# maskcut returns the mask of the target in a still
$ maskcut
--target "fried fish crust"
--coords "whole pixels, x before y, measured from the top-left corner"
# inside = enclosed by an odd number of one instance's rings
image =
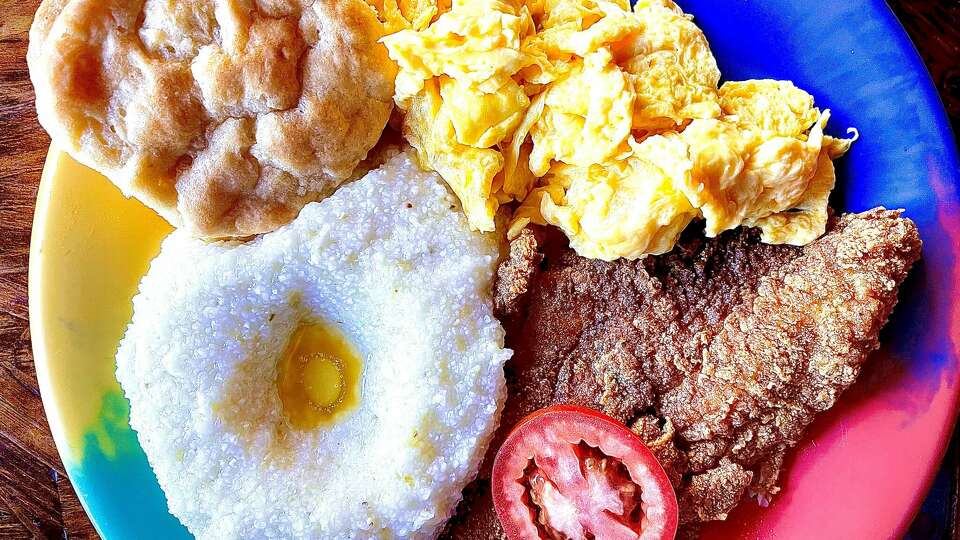
[[[390,115],[396,69],[379,40],[385,32],[374,11],[362,0],[43,0],[31,28],[28,61],[40,121],[60,148],[112,180],[128,196],[136,196],[176,226],[185,227],[199,237],[240,237],[269,231],[292,220],[306,203],[325,197],[350,176],[378,139]]]
[[[489,465],[506,433],[526,414],[550,404],[571,403],[600,410],[627,424],[646,441],[663,465],[677,490],[682,522],[688,534],[701,522],[724,519],[748,492],[770,499],[778,490],[777,481],[785,451],[798,443],[815,415],[832,407],[840,394],[854,382],[870,352],[879,347],[878,335],[897,301],[897,289],[920,254],[921,244],[915,224],[895,211],[876,209],[832,219],[824,237],[804,247],[762,244],[756,230],[729,231],[712,240],[689,230],[672,252],[635,261],[606,262],[579,257],[552,231],[528,227],[513,243],[510,257],[501,264],[495,294],[496,311],[508,324],[508,346],[516,351],[507,368],[509,390],[500,432],[486,455]],[[453,538],[503,538],[488,495],[475,488],[466,497],[447,532]]]

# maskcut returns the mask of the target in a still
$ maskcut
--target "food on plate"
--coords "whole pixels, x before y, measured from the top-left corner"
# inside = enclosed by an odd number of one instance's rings
[[[817,109],[811,96],[788,81],[759,80],[728,82],[718,87],[720,73],[702,31],[671,0],[637,2],[632,10],[626,0],[463,0],[448,6],[429,1],[379,7],[382,18],[403,29],[382,39],[398,66],[395,102],[405,112],[404,131],[423,164],[440,173],[460,199],[472,227],[482,231],[494,230],[498,206],[518,201],[509,232],[511,239],[528,223],[561,227],[580,256],[610,260],[668,252],[690,222],[703,217],[708,237],[742,225],[762,228],[764,242],[803,245],[823,234],[827,220],[827,198],[836,181],[831,161],[846,152],[853,139],[837,139],[823,134],[830,112]]]
[[[536,227],[524,229],[511,243],[510,256],[498,269],[494,304],[507,329],[507,345],[516,352],[507,366],[508,396],[499,433],[485,458],[489,463],[506,429],[537,409],[557,403],[573,404],[599,410],[628,425],[656,455],[678,492],[680,528],[690,532],[700,522],[723,519],[748,494],[764,505],[779,491],[778,479],[785,452],[798,443],[813,417],[833,406],[840,394],[854,382],[870,352],[878,348],[878,334],[896,304],[898,287],[920,254],[921,244],[915,224],[897,211],[878,209],[831,219],[824,236],[804,247],[765,244],[756,229],[737,229],[707,240],[696,230],[687,231],[670,254],[607,262],[579,257],[554,229]],[[470,487],[446,537],[472,539],[504,537],[489,495],[487,478]]]
[[[495,426],[505,394],[503,364],[511,353],[503,348],[504,331],[493,314],[491,284],[498,257],[498,239],[471,231],[455,200],[435,174],[421,172],[405,153],[323,201],[307,205],[293,223],[248,243],[206,243],[178,230],[165,241],[135,297],[133,318],[117,353],[117,376],[131,405],[130,421],[167,497],[170,510],[198,538],[276,537],[281,538],[432,538],[454,510],[465,484],[473,477]]]
[[[328,195],[348,178],[378,140],[391,112],[395,67],[378,41],[385,31],[373,10],[361,0],[319,0],[306,2],[118,1],[84,0],[44,0],[31,30],[28,58],[39,118],[56,145],[112,180],[128,196],[134,195],[175,225],[202,237],[240,237],[268,231],[292,220],[305,204]]]
[[[790,81],[752,80],[724,82],[703,32],[670,0],[509,0],[305,0],[298,2],[43,0],[33,24],[28,58],[40,120],[57,144],[177,225],[141,283],[131,322],[117,352],[117,377],[131,405],[130,419],[175,516],[198,538],[263,538],[658,539],[693,534],[703,522],[723,520],[748,495],[765,506],[777,493],[784,455],[856,379],[897,299],[897,289],[921,251],[916,225],[898,212],[879,209],[833,217],[827,204],[837,178],[833,164],[857,139],[826,135],[830,112]]]
[[[668,477],[654,456],[638,436],[622,424],[603,414],[590,409],[566,406],[554,406],[533,413],[518,424],[506,439],[497,454],[493,467],[491,486],[495,508],[507,536],[512,540],[543,538],[582,540],[589,538],[616,539],[673,540],[677,527],[677,501]]]
[[[449,10],[452,4],[452,0],[367,0],[376,9],[387,30],[388,34],[405,29],[423,30],[441,14]]]

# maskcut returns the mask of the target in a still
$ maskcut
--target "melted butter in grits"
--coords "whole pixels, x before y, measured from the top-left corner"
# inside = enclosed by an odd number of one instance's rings
[[[297,433],[332,425],[359,405],[362,362],[359,355],[346,337],[333,325],[324,321],[303,321],[293,333],[281,355],[272,359],[250,358],[237,365],[229,383],[223,400],[214,405],[214,411],[228,431],[234,434],[246,449],[250,450],[262,437],[267,436],[263,466],[285,468],[293,466],[294,451],[298,440]],[[279,419],[275,407],[277,402],[269,397],[271,393],[278,398],[281,410]],[[265,367],[272,375],[265,381]],[[272,363],[268,369],[265,360]]]
[[[360,379],[362,363],[359,355],[344,335],[330,323],[312,321],[300,325],[291,338],[277,365],[277,389],[285,418],[296,429],[307,430],[334,423],[339,418],[356,407],[360,398]]]

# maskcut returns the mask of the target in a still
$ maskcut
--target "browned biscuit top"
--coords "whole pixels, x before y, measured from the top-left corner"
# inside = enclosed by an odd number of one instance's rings
[[[185,227],[202,237],[237,237],[269,231],[293,219],[304,204],[327,195],[350,175],[378,139],[391,113],[395,68],[379,40],[384,31],[373,10],[362,0],[44,0],[32,25],[28,58],[40,120],[55,142],[85,164],[105,174],[128,195],[136,196],[177,226]]]

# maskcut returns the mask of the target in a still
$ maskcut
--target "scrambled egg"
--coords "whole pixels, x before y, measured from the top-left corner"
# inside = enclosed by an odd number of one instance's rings
[[[441,14],[449,10],[451,6],[449,0],[368,0],[372,7],[377,11],[388,33],[393,33],[404,29],[423,30]]]
[[[824,233],[828,198],[835,181],[832,160],[845,152],[854,139],[834,139],[823,134],[830,112],[817,110],[811,96],[788,81],[756,80],[719,84],[720,72],[702,31],[671,0],[639,0],[632,10],[624,0],[442,0],[372,0],[392,34],[382,39],[399,69],[394,100],[405,113],[404,132],[423,165],[439,172],[461,201],[471,226],[482,231],[494,230],[497,208],[517,200],[507,235],[513,236],[529,223],[559,226],[580,255],[601,259],[632,258],[669,251],[690,221],[703,218],[708,237],[742,225],[760,228],[763,242],[805,244]]]

